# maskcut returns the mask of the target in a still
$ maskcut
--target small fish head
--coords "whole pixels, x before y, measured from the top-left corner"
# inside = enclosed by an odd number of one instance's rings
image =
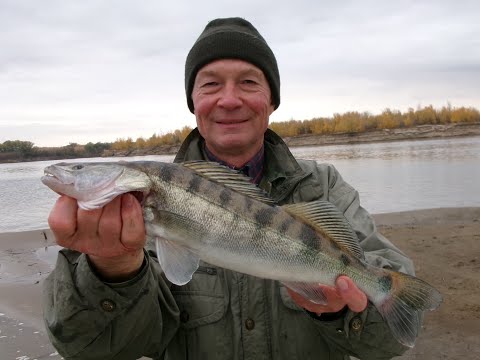
[[[112,200],[115,197],[121,194],[132,191],[137,191],[146,192],[150,181],[147,175],[143,172],[127,168],[121,163],[112,163],[59,163],[46,167],[44,171],[46,175],[41,178],[43,183],[59,194],[63,194],[77,199],[80,207],[89,210],[101,207]]]

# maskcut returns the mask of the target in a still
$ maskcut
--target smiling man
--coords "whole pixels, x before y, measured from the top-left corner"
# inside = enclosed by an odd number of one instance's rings
[[[262,71],[255,66],[245,61],[233,59],[224,59],[214,61],[201,68],[196,76],[192,92],[192,99],[194,104],[198,130],[205,140],[207,149],[215,156],[237,167],[242,166],[263,148],[263,135],[267,129],[269,116],[274,110],[269,85]]]
[[[52,342],[65,359],[133,359],[145,355],[161,359],[346,359],[350,356],[367,359],[388,359],[404,352],[406,348],[395,340],[384,320],[349,277],[339,276],[334,287],[319,286],[327,297],[325,306],[313,303],[275,281],[263,279],[204,264],[195,272],[191,281],[183,286],[172,285],[164,277],[155,252],[145,250],[145,234],[141,207],[132,195],[126,194],[99,210],[85,211],[78,208],[76,201],[65,196],[60,197],[50,215],[49,222],[59,244],[66,248],[60,253],[56,267],[45,283],[45,320]],[[295,159],[281,138],[268,128],[269,117],[280,104],[280,77],[275,56],[264,39],[249,21],[238,18],[214,19],[206,27],[188,54],[185,69],[186,102],[197,120],[197,126],[182,144],[175,161],[205,160],[216,161],[244,172],[279,204],[327,200],[336,206],[346,217],[358,236],[368,261],[376,265],[413,274],[412,262],[378,232],[369,214],[360,206],[358,193],[344,181],[332,165]]]

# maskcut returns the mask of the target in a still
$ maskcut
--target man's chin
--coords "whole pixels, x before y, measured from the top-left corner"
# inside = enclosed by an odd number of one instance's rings
[[[218,154],[225,153],[231,154],[234,153],[238,153],[240,154],[246,151],[252,147],[252,143],[248,141],[243,137],[233,136],[222,136],[222,137],[214,139],[214,142],[212,143],[207,142],[207,146],[215,150]]]

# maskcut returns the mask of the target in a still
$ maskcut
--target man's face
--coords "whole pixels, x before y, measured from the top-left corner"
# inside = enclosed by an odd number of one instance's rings
[[[268,126],[269,118],[274,109],[271,99],[271,93],[269,85],[262,71],[255,66],[245,61],[233,59],[221,59],[208,64],[199,70],[196,77],[192,93],[192,97],[198,129],[205,140],[208,148],[213,154],[221,158],[226,155],[235,156],[246,153],[254,155],[261,147],[263,143],[263,136]]]

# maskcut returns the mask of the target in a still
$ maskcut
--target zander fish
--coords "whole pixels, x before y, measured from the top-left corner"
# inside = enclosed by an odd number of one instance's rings
[[[156,241],[158,260],[165,275],[173,284],[182,285],[188,283],[202,260],[213,265],[262,278],[277,280],[315,303],[324,304],[326,299],[318,284],[333,285],[340,274],[350,277],[376,307],[388,324],[392,332],[400,343],[412,347],[418,332],[418,311],[437,309],[442,300],[441,294],[427,283],[415,277],[370,265],[366,262],[356,234],[342,214],[330,202],[320,201],[279,206],[245,176],[215,163],[196,161],[179,164],[156,162],[61,163],[47,167],[41,181],[55,191],[77,199],[79,207],[88,210],[102,207],[118,195],[134,191],[141,200],[147,236]]]

